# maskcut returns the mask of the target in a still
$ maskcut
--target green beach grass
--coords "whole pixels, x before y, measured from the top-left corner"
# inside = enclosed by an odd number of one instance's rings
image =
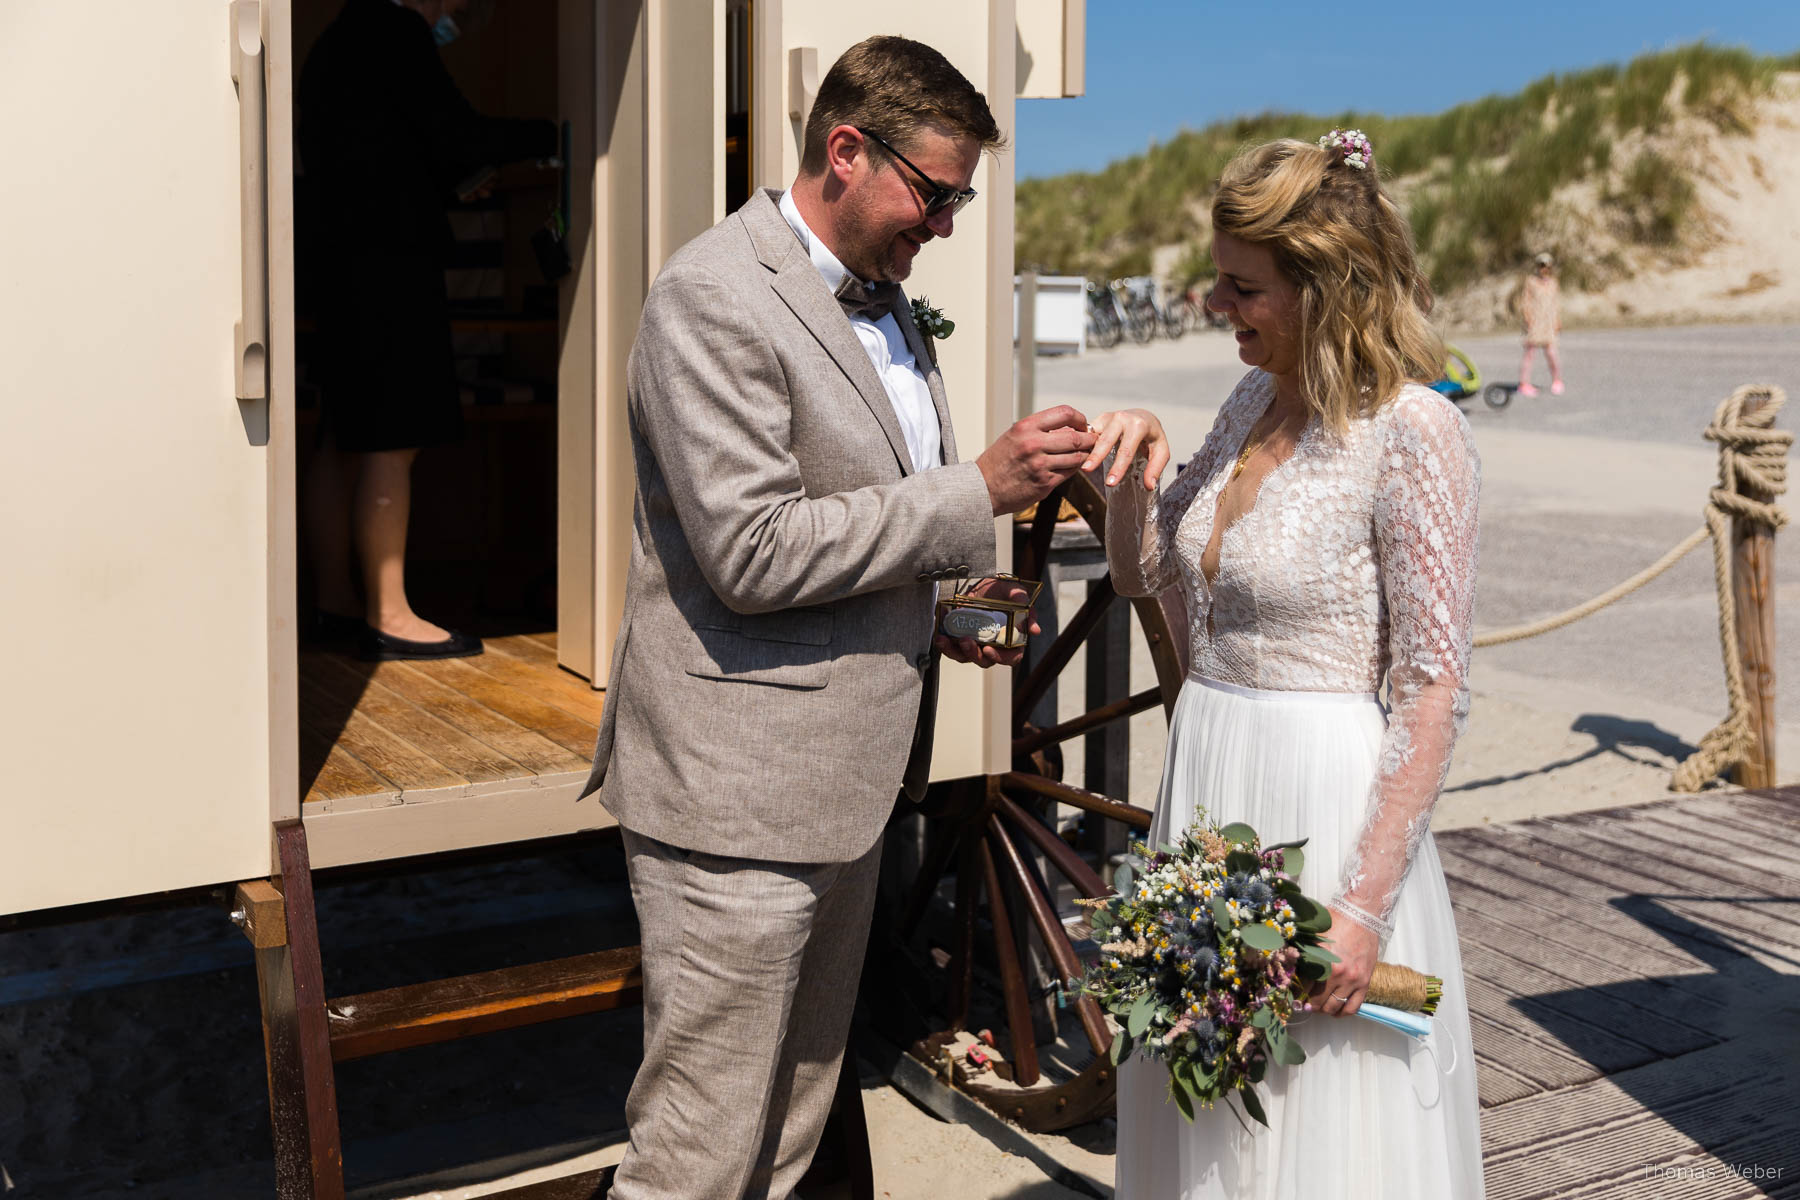
[[[1695,202],[1694,182],[1674,160],[1643,144],[1683,116],[1697,117],[1727,136],[1752,132],[1758,101],[1770,93],[1780,72],[1800,70],[1800,53],[1774,58],[1701,42],[1615,64],[1540,78],[1515,94],[1484,97],[1435,115],[1396,117],[1354,111],[1325,116],[1274,112],[1190,130],[1100,170],[1025,181],[1017,187],[1016,252],[1020,268],[1107,278],[1148,272],[1157,247],[1182,245],[1173,280],[1184,285],[1212,274],[1204,214],[1222,167],[1242,148],[1279,137],[1314,139],[1331,127],[1361,128],[1375,143],[1378,166],[1412,221],[1423,263],[1440,293],[1522,266],[1538,248],[1531,237],[1557,188],[1586,179],[1596,183],[1626,242],[1663,247],[1676,246]],[[1622,156],[1614,154],[1622,139],[1638,149]],[[1604,262],[1576,270],[1605,270]]]

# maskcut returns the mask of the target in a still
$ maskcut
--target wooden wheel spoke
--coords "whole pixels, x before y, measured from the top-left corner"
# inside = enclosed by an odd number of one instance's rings
[[[1014,1082],[1022,1086],[1035,1085],[1040,1075],[1034,1029],[1021,963],[1018,956],[1008,904],[998,876],[994,858],[987,841],[983,839],[978,842],[981,866],[989,903],[989,913],[1011,1038],[1011,1056]]]
[[[953,856],[963,839],[962,833],[959,829],[948,833],[932,849],[922,865],[919,875],[915,879],[900,921],[899,934],[902,941],[909,939],[922,919]]]
[[[1079,979],[1082,969],[1071,942],[1029,867],[1006,831],[998,815],[992,813],[989,818],[989,839],[998,850],[1016,878],[1029,910],[1059,975],[1059,984]],[[1111,1037],[1098,1007],[1092,999],[1084,996],[1077,1001],[1077,1011],[1090,1043],[1097,1054],[1110,1046]]]
[[[972,998],[973,959],[979,899],[979,840],[974,837],[960,838],[959,870],[957,874],[955,924],[957,941],[951,959],[948,1004],[951,1029],[966,1028]]]
[[[1027,836],[1075,888],[1088,898],[1099,898],[1111,893],[1111,889],[1091,867],[1066,843],[1054,832],[1009,798],[1000,798],[1000,812]]]
[[[1065,481],[1039,502],[1031,524],[1031,531],[1023,561],[1015,563],[1015,571],[1026,579],[1042,580],[1062,503],[1069,492],[1069,483]]]
[[[1159,685],[1086,713],[1048,729],[1029,731],[1014,739],[1013,752],[1015,758],[1026,757],[1047,745],[1064,742],[1103,727],[1117,720],[1128,718],[1163,703],[1163,692]]]
[[[1014,693],[1013,702],[1015,728],[1019,727],[1069,661],[1085,639],[1091,634],[1116,597],[1109,576],[1093,584],[1089,597]]]
[[[1140,830],[1149,830],[1153,815],[1150,811],[1081,788],[1021,772],[1009,772],[1001,777],[1001,787],[1020,790],[1096,814]]]

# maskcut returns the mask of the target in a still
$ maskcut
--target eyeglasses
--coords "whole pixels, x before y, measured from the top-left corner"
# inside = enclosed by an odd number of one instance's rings
[[[942,184],[933,179],[901,154],[881,136],[861,127],[855,127],[860,134],[873,140],[922,180],[930,190],[923,214],[928,219],[947,210],[953,215],[961,210],[978,195],[974,188],[959,190]]]

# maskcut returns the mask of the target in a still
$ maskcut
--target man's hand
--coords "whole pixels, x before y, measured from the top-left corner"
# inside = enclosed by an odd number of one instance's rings
[[[1036,502],[1081,469],[1096,441],[1083,414],[1065,405],[1030,415],[1016,423],[976,459],[991,497],[994,516],[1017,512]]]
[[[934,645],[940,653],[954,661],[975,664],[985,669],[996,665],[1013,666],[1023,661],[1024,647],[1008,648],[982,644],[971,638],[952,639],[939,631],[934,638]],[[984,582],[970,591],[973,595],[998,597],[1024,602],[1029,590],[1014,581],[996,579]],[[1017,617],[1017,627],[1029,635],[1037,635],[1041,630],[1032,611]]]

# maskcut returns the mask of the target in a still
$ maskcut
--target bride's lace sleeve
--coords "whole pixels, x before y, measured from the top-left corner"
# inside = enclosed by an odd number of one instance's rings
[[[1178,525],[1212,471],[1219,449],[1260,372],[1253,372],[1237,386],[1220,411],[1201,448],[1163,491],[1152,493],[1142,485],[1147,460],[1140,454],[1116,486],[1106,489],[1107,504],[1105,542],[1113,589],[1123,597],[1157,595],[1179,578],[1173,540]]]
[[[1464,418],[1447,400],[1422,389],[1409,389],[1397,397],[1381,456],[1372,531],[1389,625],[1389,720],[1365,817],[1331,907],[1386,937],[1397,898],[1443,785],[1454,744],[1466,723],[1477,551],[1479,465]]]

